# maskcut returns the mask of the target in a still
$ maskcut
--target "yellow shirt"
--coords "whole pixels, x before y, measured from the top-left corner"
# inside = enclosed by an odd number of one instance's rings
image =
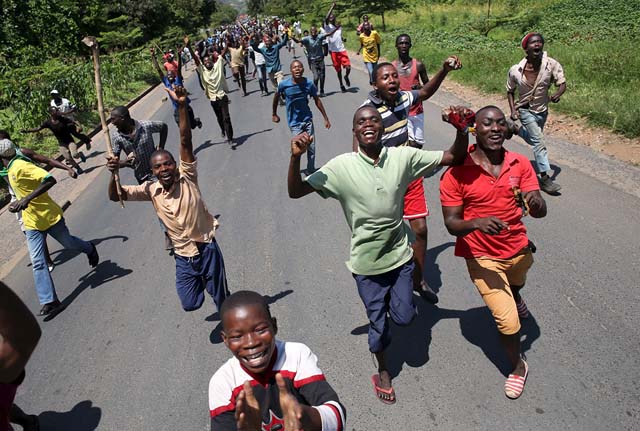
[[[244,57],[245,51],[244,46],[241,45],[239,48],[235,48],[229,47],[228,49],[230,53],[231,59],[231,67],[243,67],[244,65]]]
[[[203,86],[205,89],[205,93],[208,99],[215,101],[224,97],[228,91],[226,80],[224,76],[223,59],[222,57],[218,57],[211,70],[208,69],[201,64],[198,68]]]
[[[363,32],[359,36],[360,41],[363,47],[362,54],[364,62],[376,63],[379,58],[379,53],[378,46],[381,42],[381,38],[377,31],[372,30],[370,35],[366,36]]]
[[[28,195],[41,185],[44,180],[51,176],[48,172],[34,164],[21,158],[14,158],[10,163],[7,169],[7,172],[10,184],[15,193],[17,198],[21,199]],[[26,230],[32,230],[45,231],[57,223],[62,219],[63,215],[62,209],[55,203],[49,195],[45,192],[31,201],[26,209],[22,211],[22,219]]]
[[[177,255],[185,257],[192,257],[199,254],[197,243],[210,243],[214,238],[218,222],[211,216],[202,198],[197,181],[197,162],[189,163],[180,160],[179,170],[180,174],[178,179],[170,190],[165,190],[159,182],[149,182],[136,186],[121,186],[130,201],[151,201],[158,216],[162,221],[173,244]]]

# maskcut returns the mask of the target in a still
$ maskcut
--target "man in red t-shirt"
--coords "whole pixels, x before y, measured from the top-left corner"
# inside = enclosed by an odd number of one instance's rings
[[[527,308],[519,293],[526,281],[526,275],[533,262],[532,252],[522,217],[528,214],[536,218],[544,217],[547,212],[546,204],[540,193],[536,175],[527,157],[508,151],[502,147],[508,131],[505,114],[496,106],[486,106],[476,113],[477,144],[470,147],[468,155],[463,165],[449,168],[442,177],[440,187],[442,208],[445,224],[449,232],[457,237],[454,255],[465,258],[470,276],[496,321],[502,343],[513,368],[505,384],[504,390],[507,397],[515,399],[522,395],[528,372],[528,365],[521,356],[520,345],[520,319],[530,316]]]

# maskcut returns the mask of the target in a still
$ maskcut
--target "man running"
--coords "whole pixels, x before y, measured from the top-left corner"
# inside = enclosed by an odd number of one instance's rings
[[[52,98],[50,102],[50,106],[56,108],[61,115],[75,121],[75,117],[74,115],[77,111],[77,106],[71,102],[67,99],[61,96],[57,89],[55,89],[50,92]]]
[[[178,167],[172,154],[161,148],[152,153],[149,162],[158,181],[145,183],[137,186],[122,186],[122,199],[132,201],[151,201],[175,248],[176,276],[176,288],[184,311],[198,310],[203,304],[205,290],[211,295],[218,310],[229,293],[227,283],[223,258],[215,238],[217,222],[209,212],[200,192],[198,181],[197,162],[194,156],[187,110],[186,91],[183,87],[178,87],[172,96],[179,102],[180,126],[180,158]],[[108,192],[110,200],[117,202],[119,200],[114,179],[111,175]],[[108,159],[107,167],[112,172],[119,167],[118,157]]]
[[[317,89],[313,83],[303,76],[304,70],[303,64],[298,60],[293,60],[290,66],[291,77],[282,81],[279,85],[277,93],[274,95],[272,107],[272,118],[273,122],[277,123],[281,120],[277,114],[277,109],[280,97],[284,97],[286,102],[287,122],[293,136],[306,132],[312,140],[307,148],[307,164],[306,173],[311,175],[315,170],[315,137],[312,112],[309,106],[309,97],[312,97],[317,107],[323,116],[324,120],[325,128],[329,129],[331,125],[322,102],[318,96]]]
[[[243,92],[243,97],[247,95],[246,87],[245,64],[245,48],[243,39],[237,39],[235,40],[228,40],[227,42],[231,60],[230,62],[234,79]]]
[[[306,53],[311,71],[313,75],[313,83],[320,91],[320,98],[325,96],[324,86],[325,82],[325,68],[323,48],[323,41],[329,36],[333,35],[339,28],[335,28],[331,33],[325,33],[319,34],[316,26],[315,25],[310,28],[310,35],[302,38],[301,40],[295,39],[296,42],[301,43],[306,50]]]
[[[227,52],[228,43],[219,54],[216,50],[211,54],[206,55],[202,60],[195,56],[191,48],[189,38],[185,35],[184,40],[185,46],[188,47],[195,62],[206,96],[209,100],[221,130],[222,136],[226,138],[228,144],[233,147],[233,129],[230,116],[229,106],[228,89],[224,71],[224,57]]]
[[[544,50],[544,37],[539,33],[529,33],[522,39],[521,44],[526,53],[526,57],[517,64],[512,66],[509,71],[506,87],[512,120],[520,120],[522,127],[515,127],[517,134],[533,147],[533,152],[541,189],[549,194],[556,194],[561,190],[561,186],[553,181],[549,175],[550,169],[547,149],[544,139],[543,130],[548,114],[548,102],[558,103],[566,88],[566,81],[562,67],[559,62],[552,58]],[[553,95],[549,96],[550,86],[555,83],[558,89]],[[516,103],[514,95],[517,89],[520,98]]]
[[[387,368],[385,352],[391,341],[387,314],[398,325],[409,325],[416,313],[413,297],[412,277],[414,265],[403,218],[403,197],[409,184],[414,180],[427,174],[440,165],[446,166],[463,163],[468,143],[468,128],[459,126],[454,143],[448,151],[424,151],[409,147],[386,147],[383,141],[384,121],[379,112],[372,105],[364,105],[356,110],[353,120],[353,137],[357,141],[360,152],[338,155],[303,181],[300,174],[300,158],[311,142],[310,136],[305,133],[295,136],[291,141],[291,156],[288,173],[288,191],[290,197],[296,199],[317,191],[321,197],[337,199],[340,203],[352,233],[348,266],[353,275],[370,321],[368,339],[369,349],[378,360],[378,373],[372,377],[377,397],[384,403],[391,404],[396,401],[390,373]],[[465,108],[459,107],[454,110],[462,117],[465,113]]]
[[[372,105],[380,112],[384,123],[384,133],[381,139],[385,146],[394,147],[408,145],[409,141],[407,116],[411,107],[428,99],[436,92],[449,71],[461,68],[461,64],[456,56],[450,56],[444,62],[442,68],[433,78],[417,90],[405,91],[400,91],[400,81],[397,69],[390,63],[380,63],[373,72],[374,90],[369,93],[368,98],[363,105]],[[415,263],[414,288],[424,299],[434,304],[438,302],[437,296],[424,279],[424,260],[426,252],[428,233],[426,219],[429,213],[424,191],[423,178],[415,178],[406,191],[404,209],[404,218],[409,221],[410,226],[416,237],[412,246]],[[353,151],[358,151],[358,143],[354,138]]]
[[[74,159],[78,158],[83,162],[87,161],[84,153],[78,150],[78,146],[73,137],[75,136],[83,142],[89,151],[91,147],[91,141],[89,137],[78,132],[76,123],[72,120],[62,115],[56,107],[50,106],[48,110],[50,118],[45,121],[37,128],[21,130],[21,133],[33,133],[38,132],[46,128],[52,132],[58,141],[59,146],[59,150],[67,163],[74,168],[78,174],[82,174],[84,171]]]
[[[527,273],[533,262],[532,252],[522,217],[527,214],[537,218],[545,217],[547,211],[546,204],[539,192],[538,180],[527,157],[503,149],[503,143],[508,134],[508,126],[503,112],[495,106],[486,106],[476,113],[476,145],[470,147],[464,165],[451,168],[444,173],[440,184],[442,208],[445,224],[449,232],[457,237],[454,255],[465,258],[469,275],[495,319],[502,343],[513,368],[505,383],[504,390],[506,396],[514,400],[522,394],[528,373],[528,365],[521,356],[520,343],[520,319],[530,316],[527,308],[519,293],[524,286]]]
[[[282,38],[279,42],[275,43],[273,36],[267,36],[264,40],[264,47],[257,43],[257,38],[252,36],[252,46],[254,50],[261,53],[265,57],[266,70],[271,83],[273,85],[274,91],[276,91],[280,82],[284,78],[279,53],[281,48],[285,46],[288,40],[288,36],[285,31]]]
[[[347,51],[344,46],[344,41],[347,39],[343,39],[341,26],[336,23],[336,18],[332,13],[337,3],[334,1],[327,14],[324,21],[324,29],[326,33],[334,33],[327,38],[328,44],[328,49],[331,55],[333,66],[336,71],[342,93],[347,91],[343,84],[342,69],[345,69],[344,82],[348,88],[350,85],[349,75],[351,70],[351,66]]]
[[[155,55],[155,48],[150,49],[153,64],[165,88],[172,89],[177,86],[183,86],[182,65],[182,58],[180,55],[178,62],[178,67],[176,71],[168,70],[166,74],[163,72],[159,65]],[[193,129],[197,127],[202,128],[202,123],[200,119],[195,117],[192,107],[190,105],[190,100],[188,100],[189,105],[188,108],[191,128]],[[177,125],[179,123],[178,106],[177,102],[168,96],[172,103],[174,111],[174,119]]]
[[[0,172],[0,176],[7,177],[18,200],[9,205],[9,212],[16,213],[21,211],[33,272],[35,286],[39,301],[42,307],[38,315],[43,316],[59,313],[64,307],[57,296],[52,277],[47,266],[44,243],[49,234],[66,249],[73,250],[87,254],[90,267],[94,268],[99,264],[99,258],[98,253],[93,243],[85,241],[70,234],[65,222],[62,209],[52,199],[46,192],[56,184],[56,180],[46,171],[36,165],[30,160],[18,154],[16,146],[8,139],[0,140],[0,158],[5,168]]]
[[[381,38],[377,31],[373,30],[370,24],[368,22],[363,25],[362,30],[359,36],[360,44],[357,54],[358,56],[364,50],[363,55],[363,59],[369,75],[369,84],[373,85],[373,77],[372,79],[373,70],[377,64],[379,58],[380,50]]]

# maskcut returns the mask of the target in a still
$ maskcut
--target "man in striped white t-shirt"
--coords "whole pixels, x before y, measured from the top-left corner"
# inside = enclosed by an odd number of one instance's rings
[[[401,91],[398,71],[392,63],[381,63],[377,65],[372,74],[374,90],[370,92],[367,99],[362,105],[370,104],[375,107],[381,115],[383,121],[384,133],[382,137],[383,144],[388,147],[396,147],[410,144],[408,132],[408,116],[411,106],[421,103],[431,97],[438,89],[449,71],[460,69],[462,65],[456,56],[449,56],[444,62],[440,71],[430,80],[417,90]],[[404,219],[408,220],[416,238],[412,246],[414,254],[415,267],[414,278],[414,289],[425,299],[434,304],[438,302],[437,296],[424,279],[424,259],[426,254],[428,233],[426,221],[426,217],[429,213],[424,193],[422,178],[418,178],[407,187],[404,206]],[[358,144],[354,137],[353,144],[353,151],[358,152]]]

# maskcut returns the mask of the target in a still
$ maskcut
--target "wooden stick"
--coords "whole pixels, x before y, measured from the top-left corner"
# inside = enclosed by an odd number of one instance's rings
[[[106,137],[107,153],[111,159],[113,155],[111,139],[104,112],[103,101],[103,96],[100,71],[99,49],[97,41],[94,36],[88,36],[82,39],[82,40],[92,51],[93,62],[94,66],[95,82],[98,106],[98,110],[103,132]],[[118,171],[117,170],[112,173],[116,186],[117,192],[122,209],[125,207],[122,192]]]
[[[239,20],[236,21],[237,23],[241,28],[247,36],[248,37],[250,38],[251,37],[250,35],[242,24]]]

